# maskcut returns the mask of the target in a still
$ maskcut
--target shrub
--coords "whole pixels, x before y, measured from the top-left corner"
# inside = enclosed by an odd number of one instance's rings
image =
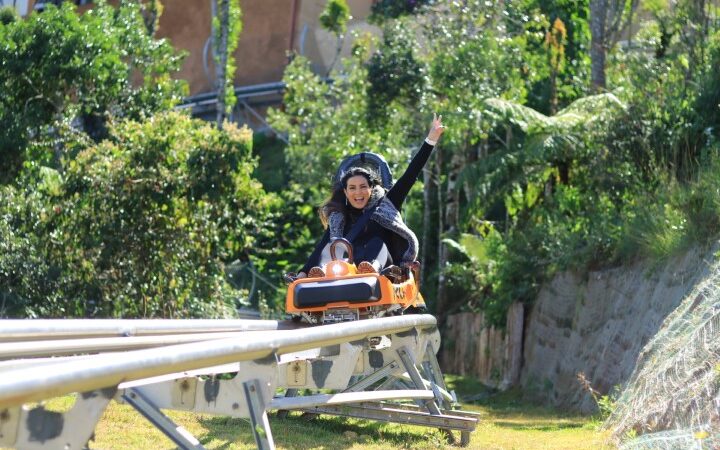
[[[29,187],[38,182],[47,188],[21,194],[9,189],[5,192],[10,201],[2,207],[4,219],[0,231],[10,236],[11,251],[0,255],[0,266],[4,268],[0,285],[12,300],[13,308],[6,308],[5,314],[49,316],[182,317],[218,317],[232,314],[236,296],[225,279],[224,262],[246,258],[262,228],[269,201],[258,183],[251,178],[255,163],[251,156],[251,131],[228,124],[222,132],[206,123],[175,113],[159,115],[144,123],[126,121],[112,128],[110,139],[84,149],[69,164],[62,176],[49,169],[27,170],[24,181]],[[29,264],[40,269],[13,268],[21,248],[30,252]]]
[[[186,91],[184,82],[171,79],[170,73],[179,69],[182,57],[175,52],[167,41],[155,39],[147,34],[138,2],[122,1],[117,8],[100,1],[90,11],[80,15],[69,1],[58,8],[49,4],[42,14],[34,12],[24,20],[10,21],[3,19],[0,23],[0,95],[0,183],[11,181],[20,171],[28,144],[47,137],[54,143],[59,129],[72,123],[98,141],[107,136],[109,117],[143,119],[158,111],[171,109]],[[51,144],[44,151],[56,158],[62,154],[62,150]]]
[[[381,0],[373,3],[371,10],[371,20],[375,22],[381,23],[387,20],[401,17],[405,15],[409,15],[418,13],[423,8],[433,3],[433,0]]]

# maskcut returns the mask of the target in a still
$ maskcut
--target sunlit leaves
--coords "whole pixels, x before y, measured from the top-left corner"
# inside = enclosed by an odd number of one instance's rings
[[[167,42],[155,40],[147,34],[137,3],[127,1],[114,8],[100,1],[89,12],[79,15],[69,1],[58,8],[49,4],[43,14],[33,13],[26,19],[0,26],[0,104],[0,163],[1,181],[8,181],[15,176],[23,160],[29,157],[24,153],[28,145],[41,143],[46,137],[57,138],[64,124],[71,123],[98,140],[107,134],[107,122],[113,117],[145,118],[156,111],[166,109],[177,103],[184,92],[184,83],[172,79],[167,75],[180,67],[180,57]]]
[[[110,130],[110,139],[83,149],[61,175],[47,168],[26,172],[28,191],[5,189],[0,206],[0,237],[7,248],[0,256],[0,295],[9,299],[0,315],[166,317],[218,317],[230,314],[236,305],[235,295],[225,279],[224,262],[247,258],[246,254],[267,226],[264,219],[271,201],[251,177],[255,164],[250,152],[251,132],[228,123],[222,133],[211,125],[176,113],[159,114],[145,122],[120,122]],[[19,265],[22,255],[27,255],[27,262]]]
[[[319,18],[319,22],[324,29],[336,35],[340,35],[346,32],[347,28],[347,23],[350,18],[350,9],[345,0],[328,0]]]
[[[219,3],[217,10],[217,14],[212,20],[214,51],[213,53],[216,66],[221,66],[223,58],[221,55],[225,55],[224,80],[216,80],[216,87],[220,92],[224,92],[225,114],[231,111],[237,100],[233,89],[236,65],[234,53],[237,48],[240,34],[242,30],[242,12],[238,0],[224,0],[227,4]],[[226,39],[223,39],[223,23],[226,24]],[[225,48],[221,48],[224,42]]]

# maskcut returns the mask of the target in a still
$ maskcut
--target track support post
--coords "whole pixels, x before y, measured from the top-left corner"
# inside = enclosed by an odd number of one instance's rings
[[[164,414],[137,388],[129,388],[122,394],[122,398],[139,412],[183,450],[206,450],[195,437],[183,427],[176,424],[168,417]]]
[[[441,408],[452,409],[452,402],[447,400],[440,392],[440,389],[447,391],[447,388],[444,382],[444,379],[435,354],[430,343],[428,343],[425,352],[425,358],[421,364],[433,391],[435,393],[436,399]]]
[[[266,410],[266,404],[263,398],[259,380],[253,379],[243,383],[243,387],[248,405],[253,432],[257,446],[259,450],[274,450],[275,448],[273,440]]]
[[[403,346],[397,350],[399,356],[416,389],[422,390],[426,389],[425,385],[419,371],[416,366],[413,358],[410,352]],[[423,401],[431,415],[441,415],[440,409],[432,399]]]

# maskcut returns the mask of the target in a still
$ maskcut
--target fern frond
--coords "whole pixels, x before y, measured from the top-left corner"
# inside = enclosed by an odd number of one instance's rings
[[[548,117],[528,107],[507,100],[496,98],[491,98],[484,101],[484,112],[490,115],[500,122],[509,122],[515,124],[525,132],[532,127],[546,123]]]

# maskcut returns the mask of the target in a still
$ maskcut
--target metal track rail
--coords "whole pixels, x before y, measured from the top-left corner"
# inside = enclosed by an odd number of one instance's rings
[[[30,319],[0,319],[0,342],[7,342],[72,338],[141,336],[198,333],[207,333],[253,331],[287,329],[297,328],[297,326],[285,321],[263,320],[248,320],[182,319]]]
[[[36,328],[38,323],[15,324],[11,331],[0,330],[0,358],[25,358],[0,361],[0,447],[35,448],[83,448],[110,399],[127,402],[182,449],[203,449],[201,442],[161,412],[170,409],[250,419],[258,449],[275,449],[267,414],[268,410],[293,411],[338,415],[439,428],[452,438],[451,430],[459,431],[464,446],[478,421],[477,415],[452,410],[435,355],[441,343],[434,316],[411,315],[294,329],[291,323],[258,321],[168,321],[154,329],[152,321],[49,321],[47,329]],[[68,413],[57,413],[28,403],[74,392],[78,393],[74,407]],[[118,334],[137,334],[129,337],[98,337]],[[274,396],[279,388],[286,389],[285,397]],[[416,405],[396,402],[401,399],[414,401]],[[312,395],[297,396],[298,392],[314,391]],[[228,326],[245,331],[225,331]]]
[[[8,369],[0,372],[0,408],[31,402],[75,392],[83,392],[118,385],[123,382],[240,361],[256,360],[330,345],[334,345],[379,335],[407,330],[417,327],[427,328],[436,326],[435,318],[428,315],[415,315],[369,320],[314,327],[296,331],[284,330],[256,333],[252,340],[231,338],[163,347],[159,349],[136,350],[117,354],[101,354],[77,361],[50,364],[47,368],[40,367]]]
[[[123,351],[165,346],[221,339],[250,339],[256,334],[261,335],[264,331],[245,331],[243,332],[212,332],[188,334],[174,334],[150,336],[113,337],[97,338],[48,340],[12,342],[0,342],[0,360],[16,358],[60,356],[94,353]]]

